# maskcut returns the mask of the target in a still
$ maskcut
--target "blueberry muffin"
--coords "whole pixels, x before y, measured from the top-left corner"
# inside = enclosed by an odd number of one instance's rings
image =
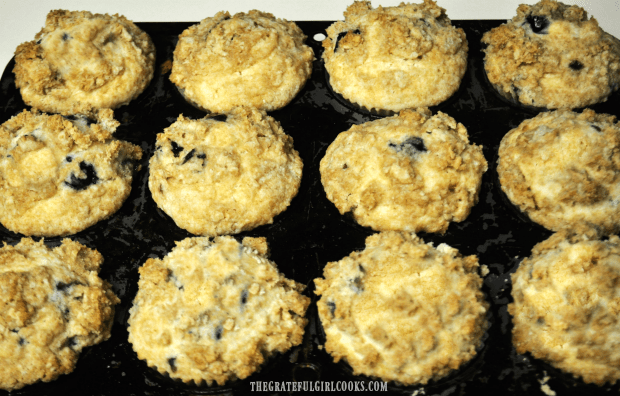
[[[602,234],[616,233],[620,231],[620,127],[614,116],[602,114],[586,109],[581,114],[566,110],[560,110],[542,113],[535,117],[524,121],[502,138],[499,150],[498,171],[501,187],[511,201],[532,220],[553,231],[564,229],[579,229],[583,231],[591,227]]]
[[[146,360],[147,364],[172,378],[197,384],[223,384],[228,381],[246,378],[258,369],[270,357],[301,343],[307,320],[303,317],[311,299],[300,294],[304,287],[278,273],[275,264],[267,259],[267,246],[265,238],[245,238],[241,244],[231,237],[218,237],[213,240],[201,237],[184,239],[163,259],[148,259],[140,269],[139,289],[130,312],[129,325],[129,340],[140,359]]]
[[[620,83],[620,41],[602,30],[594,18],[588,19],[586,11],[575,5],[571,6],[552,0],[543,0],[533,6],[522,4],[517,8],[517,16],[506,23],[484,34],[482,41],[486,44],[485,69],[489,80],[500,94],[513,101],[525,105],[551,109],[583,107],[606,100],[612,92],[617,90]]]
[[[82,116],[70,120],[58,115],[49,115],[25,110],[0,126],[0,193],[2,197],[0,204],[0,223],[10,230],[26,235],[53,236],[72,234],[82,230],[111,215],[118,210],[131,191],[131,184],[135,162],[141,158],[142,153],[140,147],[113,139],[112,135],[119,123],[113,119],[113,110],[106,109],[97,112],[98,122],[94,124]]]
[[[69,239],[64,239],[61,245],[53,249],[46,247],[42,241],[36,242],[29,238],[24,238],[15,246],[4,245],[0,250],[0,388],[9,391],[40,381],[49,382],[61,375],[72,372],[83,348],[99,343],[109,338],[114,316],[114,306],[121,301],[113,293],[110,284],[97,276],[103,261],[101,254]]]
[[[150,161],[149,187],[156,204],[172,218],[178,226],[198,235],[212,236],[237,233],[273,222],[273,217],[286,209],[298,190],[301,178],[303,165],[298,153],[294,150],[292,138],[284,133],[278,122],[264,112],[253,108],[243,107],[233,109],[223,121],[208,117],[198,120],[191,120],[182,116],[174,123],[157,136],[156,151]]]
[[[311,74],[314,55],[312,49],[304,44],[306,37],[296,24],[253,9],[248,13],[238,13],[231,17],[228,12],[221,12],[190,27],[181,34],[174,52],[172,71],[170,78],[189,102],[201,109],[217,113],[228,112],[233,108],[242,105],[252,106],[267,111],[275,110],[285,106],[297,95]]]
[[[513,317],[513,343],[518,353],[530,352],[534,357],[545,360],[554,366],[583,379],[587,383],[602,385],[607,382],[614,383],[620,378],[620,346],[618,342],[620,302],[620,239],[615,235],[604,241],[583,235],[576,236],[561,232],[553,235],[533,248],[531,256],[522,261],[512,277],[514,303],[509,305],[508,310]]]
[[[478,260],[476,256],[462,257],[457,250],[442,243],[436,248],[410,233],[384,232],[367,237],[364,251],[353,253],[339,261],[328,263],[324,269],[324,278],[315,279],[316,294],[322,296],[317,303],[319,315],[326,337],[325,349],[336,361],[344,360],[353,368],[354,374],[377,377],[384,381],[395,381],[404,385],[421,384],[444,377],[475,356],[487,328],[486,313],[488,306],[481,291],[482,280],[478,274]]]
[[[115,108],[128,103],[142,92],[153,77],[155,57],[155,48],[148,35],[138,28],[134,23],[119,15],[95,14],[84,11],[53,10],[47,16],[45,27],[35,36],[35,40],[21,44],[15,51],[15,81],[25,103],[42,111],[67,115],[76,114],[90,114],[104,108]]]
[[[328,148],[320,164],[321,180],[329,200],[333,202],[342,215],[350,211],[358,223],[378,231],[445,232],[451,221],[459,222],[464,220],[477,200],[483,174],[487,168],[487,163],[483,155],[481,146],[469,144],[466,128],[444,113],[439,112],[434,116],[426,109],[402,111],[399,115],[352,126],[349,130],[340,134]]]
[[[468,44],[463,30],[452,25],[443,8],[437,6],[434,1],[426,0],[421,4],[402,4],[398,6],[372,9],[370,1],[356,1],[344,12],[345,20],[336,22],[327,29],[327,37],[323,42],[323,58],[332,88],[346,99],[369,110],[398,111],[408,108],[424,107],[436,105],[450,97],[458,88],[467,67]]]

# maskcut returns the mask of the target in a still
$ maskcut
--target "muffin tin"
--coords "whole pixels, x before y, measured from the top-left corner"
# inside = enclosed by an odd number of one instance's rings
[[[105,259],[100,276],[113,284],[113,289],[120,299],[110,340],[83,350],[74,372],[49,383],[37,383],[11,393],[17,395],[63,394],[68,395],[146,395],[245,394],[252,391],[252,381],[334,381],[362,381],[367,386],[373,379],[353,375],[346,362],[334,363],[322,347],[324,338],[316,310],[313,279],[321,275],[326,262],[339,260],[353,251],[364,249],[364,239],[374,231],[357,225],[350,215],[342,216],[327,198],[320,182],[319,163],[329,145],[339,133],[359,124],[380,117],[359,109],[336,97],[329,88],[321,57],[322,45],[313,37],[324,32],[331,22],[298,22],[315,54],[312,76],[298,96],[287,107],[270,113],[293,139],[304,163],[303,176],[299,192],[287,210],[275,218],[273,223],[235,236],[265,236],[270,246],[271,258],[285,276],[307,285],[306,294],[314,300],[307,313],[309,321],[302,345],[271,359],[262,370],[249,378],[221,386],[208,387],[182,383],[161,375],[138,359],[127,340],[128,311],[137,292],[138,268],[150,257],[162,257],[174,247],[174,242],[193,235],[181,229],[155,205],[148,190],[148,160],[153,154],[156,134],[176,120],[179,114],[199,119],[206,114],[186,102],[168,78],[177,35],[194,23],[138,23],[139,27],[151,36],[157,48],[155,77],[143,94],[129,104],[116,110],[114,117],[122,123],[114,136],[141,146],[144,153],[140,169],[134,177],[132,193],[119,211],[108,219],[69,237],[101,252]],[[469,44],[468,70],[455,96],[431,110],[445,112],[467,126],[470,142],[483,145],[489,169],[484,176],[478,203],[464,222],[451,224],[445,235],[419,233],[426,242],[446,243],[460,250],[463,255],[478,254],[480,263],[488,266],[490,272],[484,279],[484,291],[491,306],[489,314],[491,325],[482,348],[473,360],[444,379],[422,386],[403,386],[388,382],[386,395],[441,394],[541,394],[552,389],[557,394],[600,394],[620,390],[620,385],[598,387],[586,384],[528,355],[517,355],[511,343],[511,321],[506,308],[510,301],[510,275],[535,244],[549,237],[551,232],[532,222],[507,200],[500,188],[496,170],[497,151],[502,137],[526,118],[532,118],[538,112],[504,100],[485,79],[480,41],[482,34],[504,21],[452,21],[465,30]],[[0,79],[0,123],[26,108],[14,83],[12,60]],[[616,92],[608,101],[591,107],[594,111],[620,115],[620,95]],[[0,226],[0,237],[5,243],[16,244],[22,237]],[[46,238],[45,244],[59,246],[61,238]]]

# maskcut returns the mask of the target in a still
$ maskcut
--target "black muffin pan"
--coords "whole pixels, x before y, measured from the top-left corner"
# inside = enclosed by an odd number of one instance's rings
[[[154,80],[137,99],[115,111],[115,118],[121,122],[115,137],[140,145],[144,153],[140,170],[135,175],[131,194],[120,210],[108,219],[69,237],[101,252],[105,259],[100,276],[113,284],[113,290],[120,298],[110,340],[83,350],[74,372],[49,383],[37,383],[11,393],[17,395],[149,395],[246,394],[257,390],[255,381],[312,381],[314,385],[336,387],[342,381],[357,381],[357,390],[377,379],[354,375],[346,363],[335,363],[321,346],[324,340],[317,313],[313,279],[320,276],[327,262],[339,260],[354,251],[363,249],[365,238],[375,232],[356,223],[350,215],[341,215],[327,198],[320,182],[319,163],[330,143],[342,132],[357,124],[381,118],[347,103],[329,89],[321,55],[323,46],[313,37],[324,32],[331,22],[298,22],[315,54],[312,76],[298,96],[285,108],[270,113],[293,138],[304,164],[303,176],[299,192],[287,210],[275,218],[273,223],[235,236],[265,236],[270,244],[271,258],[285,276],[307,285],[306,294],[313,299],[307,314],[309,321],[303,343],[284,354],[273,356],[261,371],[248,378],[225,385],[208,387],[182,383],[160,374],[138,359],[127,340],[128,311],[137,292],[138,268],[150,257],[164,257],[179,240],[193,236],[179,227],[154,204],[147,186],[149,158],[153,155],[156,136],[183,114],[191,118],[201,118],[206,114],[187,103],[169,79],[169,67],[178,34],[194,23],[138,23],[151,36],[158,51]],[[477,255],[481,264],[486,264],[491,272],[484,278],[484,291],[490,306],[489,318],[491,325],[485,336],[484,345],[473,360],[444,379],[421,386],[403,386],[389,382],[385,394],[400,395],[496,395],[543,394],[541,380],[559,395],[617,393],[620,387],[588,385],[528,355],[518,355],[511,343],[512,324],[506,308],[510,301],[510,275],[535,244],[549,237],[551,232],[532,222],[507,200],[500,188],[496,171],[497,152],[502,137],[524,120],[538,114],[534,110],[510,103],[497,94],[485,79],[480,39],[483,34],[503,21],[454,21],[455,25],[465,30],[469,44],[468,68],[458,93],[432,110],[445,112],[467,127],[471,143],[482,145],[490,168],[484,175],[478,203],[464,222],[451,224],[445,235],[420,233],[425,242],[446,243],[458,249],[464,255]],[[0,79],[0,123],[27,108],[15,86],[12,60]],[[620,115],[620,96],[616,93],[606,102],[590,107],[599,112]],[[6,243],[15,244],[23,237],[0,226],[0,238]],[[62,238],[46,238],[45,243],[50,246],[58,246]],[[291,391],[266,391],[261,394],[281,394],[295,393]]]

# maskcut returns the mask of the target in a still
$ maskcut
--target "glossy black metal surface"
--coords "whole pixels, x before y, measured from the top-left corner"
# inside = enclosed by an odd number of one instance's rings
[[[325,196],[320,180],[319,163],[329,145],[341,131],[379,117],[347,105],[329,90],[321,58],[322,46],[313,37],[329,26],[330,22],[299,22],[316,55],[312,77],[300,94],[284,109],[270,113],[293,138],[305,166],[300,191],[285,212],[275,218],[274,222],[237,236],[266,236],[271,248],[271,258],[285,275],[308,286],[306,293],[314,299],[307,314],[310,320],[303,344],[286,354],[274,357],[261,371],[250,378],[220,387],[185,385],[159,374],[137,358],[127,341],[126,319],[137,289],[138,269],[148,257],[163,257],[177,241],[192,235],[180,228],[156,206],[148,190],[148,160],[153,153],[156,134],[175,121],[180,113],[196,119],[205,114],[185,102],[169,79],[169,67],[177,37],[191,23],[140,23],[140,27],[151,35],[157,48],[157,67],[154,80],[139,98],[114,112],[121,124],[115,137],[140,145],[144,152],[141,169],[135,176],[132,193],[120,210],[109,219],[70,237],[101,252],[105,258],[101,276],[111,282],[122,303],[118,305],[111,339],[83,351],[74,372],[50,383],[38,383],[12,393],[19,395],[141,395],[246,394],[252,390],[251,381],[370,381],[364,377],[353,376],[345,363],[334,364],[325,351],[319,348],[323,338],[316,310],[312,279],[321,276],[324,265],[364,248],[364,239],[374,231],[357,225],[348,215],[342,216]],[[509,103],[494,92],[484,77],[480,40],[484,32],[498,25],[501,21],[454,21],[466,31],[470,47],[468,69],[460,89],[451,99],[433,109],[445,112],[467,127],[471,143],[482,144],[490,168],[484,176],[479,201],[466,221],[452,224],[445,235],[420,234],[427,242],[446,243],[457,248],[465,255],[475,254],[491,269],[484,282],[484,290],[491,305],[490,318],[492,323],[482,348],[474,360],[445,379],[422,387],[404,387],[389,383],[387,394],[465,395],[494,394],[543,394],[540,381],[549,375],[548,386],[558,394],[600,394],[619,390],[618,386],[599,387],[585,384],[529,356],[517,355],[510,341],[511,324],[507,309],[510,299],[510,276],[522,258],[528,256],[533,245],[547,238],[551,233],[530,221],[508,202],[500,189],[495,169],[498,148],[502,137],[522,121],[535,115],[535,111]],[[15,88],[11,62],[0,79],[0,123],[27,108]],[[616,92],[608,102],[591,107],[596,111],[620,115],[620,98]],[[0,237],[5,243],[16,244],[21,237],[0,226]],[[59,245],[61,238],[48,238],[45,242],[51,246]]]

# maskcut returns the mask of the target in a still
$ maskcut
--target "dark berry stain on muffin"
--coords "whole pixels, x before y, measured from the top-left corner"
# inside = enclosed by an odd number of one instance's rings
[[[591,123],[591,127],[597,131],[597,132],[601,132],[602,130],[599,126],[592,124]]]
[[[241,304],[244,305],[247,303],[248,297],[248,292],[247,290],[243,290],[241,294]]]
[[[77,191],[84,190],[90,186],[96,184],[99,180],[93,165],[82,160],[79,164],[80,169],[84,175],[84,178],[77,177],[72,172],[68,181],[64,181],[64,184],[72,188]]]
[[[180,153],[185,149],[174,141],[171,141],[171,149],[174,156],[174,157],[178,157]]]
[[[70,37],[67,33],[63,33],[62,38],[63,41],[67,41]]]
[[[73,159],[73,157],[69,156],[68,156],[65,158],[66,162],[71,163]]]
[[[351,286],[352,290],[356,292],[358,294],[362,292],[364,290],[361,277],[356,277],[350,282],[352,283]]]
[[[184,158],[182,164],[184,164],[188,162],[193,157],[195,153],[195,149],[192,149]]]
[[[577,71],[583,69],[584,65],[579,61],[577,60],[573,60],[569,65],[569,67],[573,70]]]
[[[542,16],[535,16],[531,15],[526,18],[526,19],[531,28],[534,33],[539,34],[545,34],[548,33],[544,30],[548,27],[550,23],[548,19],[546,17]]]
[[[359,263],[358,267],[360,271],[360,272],[365,273],[365,271],[364,267],[360,264]]]
[[[328,301],[327,304],[328,307],[332,316],[334,316],[336,307],[336,304],[334,302]]]
[[[336,39],[336,43],[335,45],[334,52],[336,52],[338,48],[340,40],[346,36],[350,31],[347,31],[339,33]],[[361,34],[360,30],[356,29],[357,30],[352,31],[353,34]]]
[[[411,137],[406,139],[406,140],[399,144],[389,143],[388,146],[393,149],[397,152],[402,152],[409,157],[413,157],[418,154],[427,151],[427,149],[422,138],[418,137]]]
[[[78,345],[77,344],[77,343],[75,335],[66,339],[63,344],[63,347],[67,347],[72,348]]]
[[[214,335],[215,340],[220,340],[222,337],[223,330],[222,326],[218,326],[215,330]]]
[[[71,283],[58,282],[57,284],[56,282],[55,289],[58,291],[62,292],[66,292],[73,286],[77,284],[81,284],[78,282],[69,282]]]
[[[197,158],[202,159],[204,159],[202,160],[206,159],[206,154],[202,153],[200,154],[199,155],[198,153]]]
[[[176,358],[169,358],[168,361],[168,363],[173,373],[177,371],[176,362]]]
[[[24,338],[20,337],[18,343],[21,347],[22,346],[26,343],[26,340]]]

